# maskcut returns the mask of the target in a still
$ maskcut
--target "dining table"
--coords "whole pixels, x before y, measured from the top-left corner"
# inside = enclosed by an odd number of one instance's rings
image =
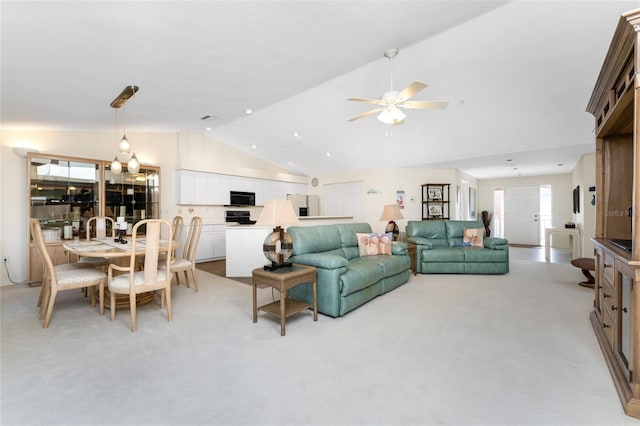
[[[63,248],[69,253],[81,257],[98,257],[107,258],[112,263],[116,263],[122,266],[126,265],[132,254],[132,238],[128,236],[122,239],[109,237],[96,238],[89,240],[77,240],[67,241],[63,243]],[[126,295],[116,295],[116,309],[129,309],[129,297]],[[180,246],[180,241],[174,241],[170,245],[168,240],[160,239],[160,252],[168,252],[169,245],[174,250]],[[145,238],[141,236],[136,238],[136,256],[144,256],[145,252]],[[153,298],[153,292],[138,294],[136,300],[138,305],[146,304],[151,302]],[[110,308],[110,299],[107,285],[105,288],[105,308]]]

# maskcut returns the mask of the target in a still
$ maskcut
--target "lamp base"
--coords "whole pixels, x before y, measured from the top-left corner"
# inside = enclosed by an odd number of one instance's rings
[[[391,232],[393,241],[397,241],[398,240],[399,232],[399,228],[395,222],[396,221],[389,221],[385,229],[385,233]]]
[[[292,263],[291,262],[287,262],[281,263],[272,262],[272,264],[270,265],[264,265],[264,270],[273,271],[282,268],[288,267],[292,267]]]

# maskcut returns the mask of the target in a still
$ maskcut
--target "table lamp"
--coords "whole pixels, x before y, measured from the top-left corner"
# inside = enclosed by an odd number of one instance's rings
[[[389,221],[385,229],[385,232],[391,232],[393,236],[393,241],[397,241],[399,233],[399,229],[395,221],[396,220],[404,218],[397,203],[392,205],[385,205],[383,211],[379,220],[387,220]]]
[[[293,245],[291,236],[285,232],[285,226],[300,224],[290,200],[267,200],[255,226],[269,227],[273,227],[273,232],[266,237],[263,244],[263,249],[265,257],[271,261],[271,265],[265,265],[263,269],[272,271],[284,267],[289,267],[293,265],[287,261],[292,254]]]

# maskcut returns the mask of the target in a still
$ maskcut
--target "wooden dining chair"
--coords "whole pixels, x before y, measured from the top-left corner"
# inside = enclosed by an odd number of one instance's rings
[[[131,319],[131,328],[134,333],[137,328],[136,298],[138,294],[160,290],[162,299],[161,306],[166,302],[168,321],[172,321],[171,292],[171,276],[168,272],[171,255],[165,255],[162,260],[163,268],[159,268],[160,255],[171,250],[170,239],[173,233],[172,226],[169,222],[161,219],[149,219],[140,221],[134,226],[130,243],[131,251],[129,266],[119,266],[113,263],[109,267],[107,277],[108,288],[110,292],[111,321],[115,320],[116,308],[115,295],[120,294],[129,296]],[[138,256],[135,254],[144,247],[144,265],[143,270],[138,270]],[[146,235],[139,237],[137,231],[140,226],[146,226]],[[160,235],[166,235],[167,241],[163,243]],[[114,275],[114,271],[124,272],[120,275]]]
[[[40,315],[40,319],[44,319],[43,327],[47,328],[50,322],[55,301],[58,291],[82,288],[91,288],[91,303],[95,308],[95,288],[98,287],[99,299],[99,309],[100,315],[104,315],[104,286],[106,278],[106,272],[95,269],[89,264],[74,263],[64,264],[54,266],[45,245],[40,224],[37,219],[31,219],[31,233],[42,259],[44,266],[44,272],[41,292],[39,297]]]
[[[175,274],[178,286],[180,283],[180,272],[184,272],[187,288],[190,288],[189,279],[189,273],[193,277],[195,291],[198,292],[199,288],[197,280],[196,266],[195,259],[201,233],[202,229],[202,219],[198,216],[194,216],[191,221],[189,229],[181,257],[175,257],[171,262],[169,266],[172,274]]]
[[[114,220],[110,217],[104,216],[96,216],[87,220],[86,227],[86,239],[90,240],[93,238],[103,238],[108,237],[115,238],[116,235],[115,224]],[[87,257],[89,256],[79,258],[79,263],[85,263],[93,265],[95,267],[106,267],[110,263],[108,258],[102,257]]]
[[[184,226],[184,220],[182,216],[177,215],[173,219],[172,223],[173,229],[172,241],[176,241],[180,242],[182,238]]]

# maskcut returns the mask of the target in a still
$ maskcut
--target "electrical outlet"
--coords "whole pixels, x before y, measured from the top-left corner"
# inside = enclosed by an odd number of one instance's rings
[[[3,262],[5,262],[9,261],[9,257],[8,255],[4,255],[3,258]]]

